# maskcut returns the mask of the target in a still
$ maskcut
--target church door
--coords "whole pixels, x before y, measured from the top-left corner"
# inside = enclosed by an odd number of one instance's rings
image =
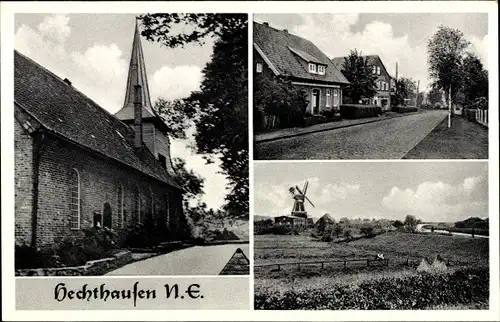
[[[112,227],[112,212],[110,204],[106,202],[104,205],[103,210],[103,227],[113,228]]]

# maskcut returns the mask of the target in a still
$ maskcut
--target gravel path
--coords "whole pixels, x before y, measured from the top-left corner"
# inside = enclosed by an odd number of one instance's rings
[[[446,116],[446,111],[438,110],[381,121],[367,124],[311,134],[268,142],[257,143],[255,147],[256,159],[289,159],[293,160],[312,159],[400,159],[429,134]]]

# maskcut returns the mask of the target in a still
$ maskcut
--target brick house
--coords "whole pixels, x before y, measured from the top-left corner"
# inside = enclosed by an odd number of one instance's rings
[[[324,110],[338,109],[342,100],[342,88],[349,83],[339,70],[335,67],[327,56],[315,45],[310,41],[290,33],[286,30],[280,30],[270,27],[268,23],[261,23],[254,22],[253,26],[254,48],[254,78],[260,77],[264,74],[285,77],[291,80],[294,85],[304,90],[308,97],[309,101],[306,111],[313,115],[319,114]]]
[[[277,216],[279,217],[275,217],[275,224],[285,226],[287,226],[293,229],[302,229],[306,228],[307,223],[307,219],[303,217],[293,216]]]
[[[381,59],[378,55],[364,55],[363,58],[367,60],[370,67],[373,75],[377,76],[376,84],[377,88],[377,93],[374,97],[366,99],[364,103],[372,104],[380,106],[385,110],[390,110],[391,106],[391,90],[394,86],[394,80],[387,71]],[[332,59],[333,64],[338,68],[336,69],[342,70],[345,57],[336,57]]]
[[[14,64],[15,158],[15,233],[16,245],[24,244],[44,248],[52,247],[66,238],[78,238],[83,236],[83,229],[95,226],[107,227],[123,232],[139,223],[155,227],[165,240],[186,236],[187,226],[182,210],[182,190],[177,180],[170,161],[169,142],[165,125],[151,107],[139,32],[136,27],[123,109],[115,117],[72,86],[69,80],[60,78],[32,60],[16,51]]]

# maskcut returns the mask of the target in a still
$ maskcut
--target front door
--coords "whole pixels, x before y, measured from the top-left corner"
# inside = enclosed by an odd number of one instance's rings
[[[319,107],[320,93],[319,89],[313,89],[312,92],[312,114],[319,114]]]
[[[110,204],[106,202],[104,205],[103,210],[103,217],[102,219],[103,223],[103,227],[112,228],[112,212]]]

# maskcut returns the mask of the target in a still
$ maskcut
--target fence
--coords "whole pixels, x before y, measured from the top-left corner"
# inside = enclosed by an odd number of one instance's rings
[[[359,263],[366,264],[367,267],[375,265],[382,266],[389,266],[389,259],[352,259],[350,260],[326,260],[314,261],[292,262],[277,263],[254,265],[254,268],[275,267],[279,270],[281,270],[281,267],[284,266],[297,265],[299,270],[301,269],[301,266],[321,265],[321,269],[325,268],[325,264],[334,264],[339,265],[342,263],[343,267],[347,267],[349,263]],[[409,265],[408,259],[407,264]]]
[[[488,110],[484,109],[476,109],[476,122],[485,126],[488,126]]]

